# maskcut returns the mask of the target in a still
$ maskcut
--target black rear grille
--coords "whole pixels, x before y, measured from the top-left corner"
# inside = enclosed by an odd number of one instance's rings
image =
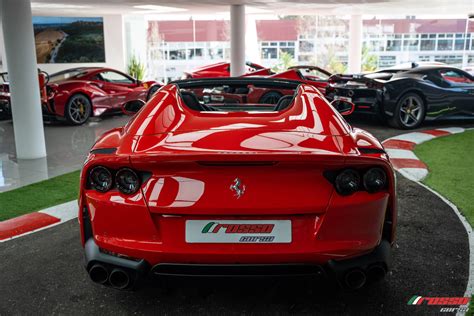
[[[198,161],[197,163],[204,166],[223,166],[227,167],[232,166],[230,167],[245,166],[245,167],[252,166],[272,166],[277,164],[277,162],[275,161]]]
[[[312,264],[188,264],[162,263],[153,267],[152,273],[157,275],[190,276],[199,276],[208,277],[212,276],[216,277],[223,276],[251,276],[255,277],[262,276],[324,276],[324,271],[321,266]]]

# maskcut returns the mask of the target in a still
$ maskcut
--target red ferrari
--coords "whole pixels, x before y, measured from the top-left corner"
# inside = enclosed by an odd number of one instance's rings
[[[185,72],[182,79],[201,78],[230,77],[230,62],[221,62],[197,68],[189,72]],[[246,71],[248,75],[254,73],[260,75],[268,75],[272,74],[271,70],[255,63],[247,62],[246,65]]]
[[[92,116],[99,116],[115,112],[120,112],[123,104],[132,100],[148,100],[163,85],[154,81],[142,82],[114,69],[98,67],[82,67],[63,71],[50,75],[40,72],[40,85],[43,114],[45,118],[66,119],[69,124],[80,125],[86,122]],[[9,115],[10,109],[9,87],[7,82],[0,86],[0,114]]]
[[[281,97],[293,94],[294,90],[260,88],[250,85],[243,87],[238,87],[234,88],[225,86],[207,88],[200,91],[193,91],[198,98],[205,103],[217,101],[228,103],[237,103],[244,104],[248,103],[273,104],[277,104]],[[328,83],[328,79],[332,74],[325,70],[316,66],[296,66],[290,68],[285,72],[274,74],[270,72],[267,68],[245,74],[241,77],[263,77],[275,79],[285,79],[294,80],[314,86],[324,94]]]
[[[335,277],[342,286],[353,289],[383,278],[390,266],[391,248],[394,242],[397,217],[394,171],[380,142],[367,132],[350,126],[314,86],[293,81],[262,78],[220,78],[175,81],[160,89],[146,105],[139,101],[126,103],[124,110],[135,115],[126,126],[108,131],[97,141],[87,157],[81,175],[79,205],[79,218],[82,243],[85,249],[86,269],[91,279],[95,282],[119,289],[131,288],[136,281],[154,275],[233,275],[262,276],[267,275]],[[294,95],[282,97],[277,104],[238,104],[215,101],[205,104],[192,92],[219,86],[238,88],[253,86],[263,89],[294,90]]]

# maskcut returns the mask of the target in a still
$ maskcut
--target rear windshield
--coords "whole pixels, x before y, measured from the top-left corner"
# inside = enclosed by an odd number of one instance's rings
[[[281,111],[291,106],[298,85],[267,85],[259,83],[246,82],[240,83],[223,83],[207,84],[199,86],[188,86],[179,84],[181,99],[188,108],[197,111],[246,112],[258,112]]]

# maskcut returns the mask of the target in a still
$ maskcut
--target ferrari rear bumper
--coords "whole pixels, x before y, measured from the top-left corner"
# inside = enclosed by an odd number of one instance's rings
[[[324,264],[298,263],[264,264],[194,264],[172,263],[159,263],[152,267],[143,259],[121,257],[117,255],[106,253],[98,247],[92,237],[85,243],[85,265],[90,277],[94,282],[120,289],[130,289],[140,280],[154,276],[218,277],[295,277],[310,276],[320,278],[335,278],[342,287],[353,289],[358,289],[366,284],[383,278],[390,267],[391,261],[391,247],[388,241],[384,240],[368,254],[344,260],[331,260]]]

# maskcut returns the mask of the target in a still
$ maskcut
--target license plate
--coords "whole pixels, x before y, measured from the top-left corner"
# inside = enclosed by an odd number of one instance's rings
[[[334,100],[338,100],[342,101],[351,102],[352,104],[352,98],[348,97],[341,96],[335,95],[334,98]]]
[[[185,226],[185,239],[187,243],[291,243],[292,237],[291,224],[291,220],[200,220],[187,220]]]

